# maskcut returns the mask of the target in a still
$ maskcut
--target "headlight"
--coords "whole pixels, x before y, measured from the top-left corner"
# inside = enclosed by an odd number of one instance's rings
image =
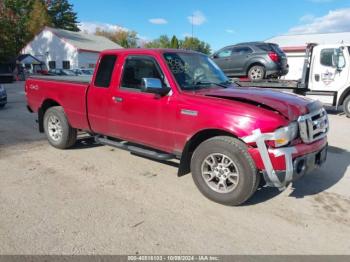
[[[297,122],[293,122],[288,125],[288,126],[280,128],[275,131],[275,139],[274,144],[275,142],[275,147],[280,147],[286,145],[295,139],[298,135],[298,124]]]

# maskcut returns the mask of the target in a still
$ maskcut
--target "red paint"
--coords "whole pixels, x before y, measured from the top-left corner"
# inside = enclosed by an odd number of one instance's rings
[[[168,68],[162,54],[170,50],[133,49],[106,50],[100,55],[111,54],[117,55],[118,59],[109,88],[100,88],[93,86],[95,75],[90,85],[81,83],[72,83],[34,79],[28,79],[25,88],[28,104],[33,111],[37,112],[46,99],[50,99],[63,107],[70,123],[73,127],[95,133],[120,138],[148,146],[171,153],[182,152],[186,144],[194,135],[203,130],[214,129],[225,131],[239,138],[250,135],[254,129],[259,129],[263,132],[273,132],[279,127],[288,125],[289,121],[294,121],[301,115],[308,113],[307,106],[311,101],[301,97],[268,89],[248,88],[240,88],[234,87],[226,89],[220,88],[204,89],[196,92],[188,91],[181,91],[174,78]],[[172,95],[161,97],[151,94],[120,89],[120,82],[124,61],[128,55],[146,55],[151,56],[158,62],[172,89]],[[300,144],[296,145],[298,153],[294,157],[319,150],[324,146],[325,139],[310,145]],[[249,151],[259,169],[263,169],[261,159],[253,145],[249,146]],[[272,156],[273,165],[278,170],[284,169],[284,157],[276,158]],[[181,113],[183,109],[198,112],[197,116],[186,115]],[[119,97],[124,100],[120,103],[116,103],[112,97]]]
[[[327,144],[327,140],[328,139],[324,138],[322,139],[317,141],[311,144],[298,144],[294,146],[297,151],[298,152],[293,154],[293,159],[294,159],[301,156],[315,152],[317,152],[321,149],[325,147]],[[273,152],[274,148],[269,148],[268,151],[269,151],[269,155],[273,165],[274,170],[285,170],[286,168],[285,161],[285,157],[283,156],[276,157]],[[255,160],[256,168],[260,170],[264,169],[264,166],[258,150],[257,148],[251,148],[250,147],[249,152],[254,160]]]
[[[285,52],[303,52],[305,51],[307,47],[305,46],[291,46],[287,47],[282,47],[281,49]]]

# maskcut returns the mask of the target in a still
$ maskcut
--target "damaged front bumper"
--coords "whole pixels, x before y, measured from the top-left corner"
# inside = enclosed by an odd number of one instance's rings
[[[251,147],[249,151],[255,162],[258,170],[261,170],[267,186],[276,187],[282,190],[291,182],[301,177],[315,168],[321,166],[326,161],[327,153],[327,139],[325,137],[311,144],[305,144],[303,143],[288,147],[274,148],[267,148],[266,141],[274,140],[274,133],[261,133],[260,130],[255,130],[251,136],[245,137],[242,140],[248,144],[256,143],[256,147]]]

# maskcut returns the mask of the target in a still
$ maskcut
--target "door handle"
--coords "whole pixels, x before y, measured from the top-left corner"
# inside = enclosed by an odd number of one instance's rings
[[[318,81],[320,80],[320,75],[319,74],[315,74],[315,81],[319,82]]]
[[[123,98],[119,97],[117,97],[113,96],[112,98],[114,102],[122,102],[123,100]]]

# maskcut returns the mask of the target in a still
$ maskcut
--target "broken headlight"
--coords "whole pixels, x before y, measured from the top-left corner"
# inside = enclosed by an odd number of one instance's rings
[[[291,122],[288,126],[277,129],[274,133],[275,133],[274,147],[280,147],[288,144],[292,141],[297,138],[298,134],[298,123],[296,122]]]

